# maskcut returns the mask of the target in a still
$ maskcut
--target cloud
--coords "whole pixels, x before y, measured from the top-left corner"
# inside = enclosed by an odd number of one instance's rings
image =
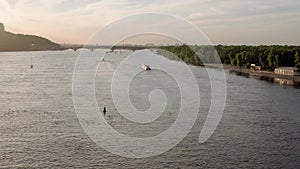
[[[62,42],[83,42],[95,31],[105,25],[119,18],[133,14],[145,12],[162,12],[171,14],[182,17],[196,25],[218,41],[227,41],[222,34],[234,36],[239,36],[239,34],[235,35],[234,32],[250,32],[248,36],[255,36],[259,39],[258,33],[268,33],[266,30],[272,29],[268,34],[280,33],[293,30],[293,34],[299,35],[299,31],[296,31],[300,26],[298,19],[300,16],[300,1],[296,0],[285,0],[284,3],[280,0],[268,0],[264,1],[256,0],[247,1],[239,0],[175,0],[171,2],[164,0],[159,0],[151,2],[144,0],[120,0],[116,1],[112,0],[34,0],[0,0],[0,20],[6,23],[7,27],[13,31],[28,33],[36,33],[53,39]],[[290,34],[286,39],[293,38]],[[219,39],[216,35],[221,35]]]
[[[15,6],[19,1],[20,0],[6,0],[10,7],[10,8],[14,8]]]

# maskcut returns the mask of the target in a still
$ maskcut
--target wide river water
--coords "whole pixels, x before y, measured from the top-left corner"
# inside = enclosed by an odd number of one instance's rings
[[[227,97],[223,116],[215,132],[205,143],[200,144],[198,140],[211,100],[209,80],[205,68],[201,67],[190,66],[198,82],[201,99],[198,117],[193,127],[187,136],[176,146],[168,151],[156,156],[144,158],[126,158],[110,153],[96,144],[84,131],[78,120],[74,107],[72,97],[72,82],[74,67],[79,51],[70,51],[6,52],[0,52],[0,168],[140,168],[300,168],[300,89],[290,86],[284,86],[250,77],[246,78],[225,71],[227,90]],[[120,53],[107,54],[103,63],[99,57],[99,65],[95,80],[95,92],[100,112],[105,105],[108,110],[105,117],[108,124],[121,133],[134,137],[149,137],[154,136],[167,129],[175,121],[180,105],[179,88],[174,80],[164,72],[156,70],[139,73],[131,83],[129,98],[136,109],[143,111],[149,108],[148,95],[151,90],[159,88],[164,91],[168,101],[165,111],[157,120],[149,124],[137,124],[127,120],[120,115],[113,104],[110,94],[110,81],[114,71],[122,59],[133,53],[127,50]],[[82,51],[88,54],[96,55],[102,51]],[[30,69],[31,59],[34,67]]]

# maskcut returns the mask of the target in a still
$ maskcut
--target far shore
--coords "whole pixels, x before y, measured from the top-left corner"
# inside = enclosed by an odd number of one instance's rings
[[[295,76],[283,75],[275,74],[274,72],[270,71],[263,70],[261,71],[256,71],[246,68],[240,68],[240,67],[227,64],[205,64],[206,67],[223,69],[228,70],[229,70],[237,72],[246,73],[252,76],[264,77],[275,78],[289,80],[293,81],[297,83],[300,83],[300,76]]]

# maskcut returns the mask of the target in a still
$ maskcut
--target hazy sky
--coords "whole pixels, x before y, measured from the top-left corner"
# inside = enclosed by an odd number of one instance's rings
[[[0,22],[4,23],[7,31],[18,33],[33,34],[43,36],[60,43],[84,43],[95,31],[109,23],[122,17],[143,12],[163,12],[181,17],[191,22],[201,29],[210,39],[215,44],[295,44],[300,45],[300,0],[206,0],[156,0],[121,0],[117,1],[111,0],[0,0]]]

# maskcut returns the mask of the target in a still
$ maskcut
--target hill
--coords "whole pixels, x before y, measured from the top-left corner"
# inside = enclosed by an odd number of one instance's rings
[[[60,49],[60,45],[53,42],[45,38],[33,35],[16,34],[5,31],[4,26],[1,22],[0,25],[0,52],[7,51],[27,51],[46,50],[55,50]]]

